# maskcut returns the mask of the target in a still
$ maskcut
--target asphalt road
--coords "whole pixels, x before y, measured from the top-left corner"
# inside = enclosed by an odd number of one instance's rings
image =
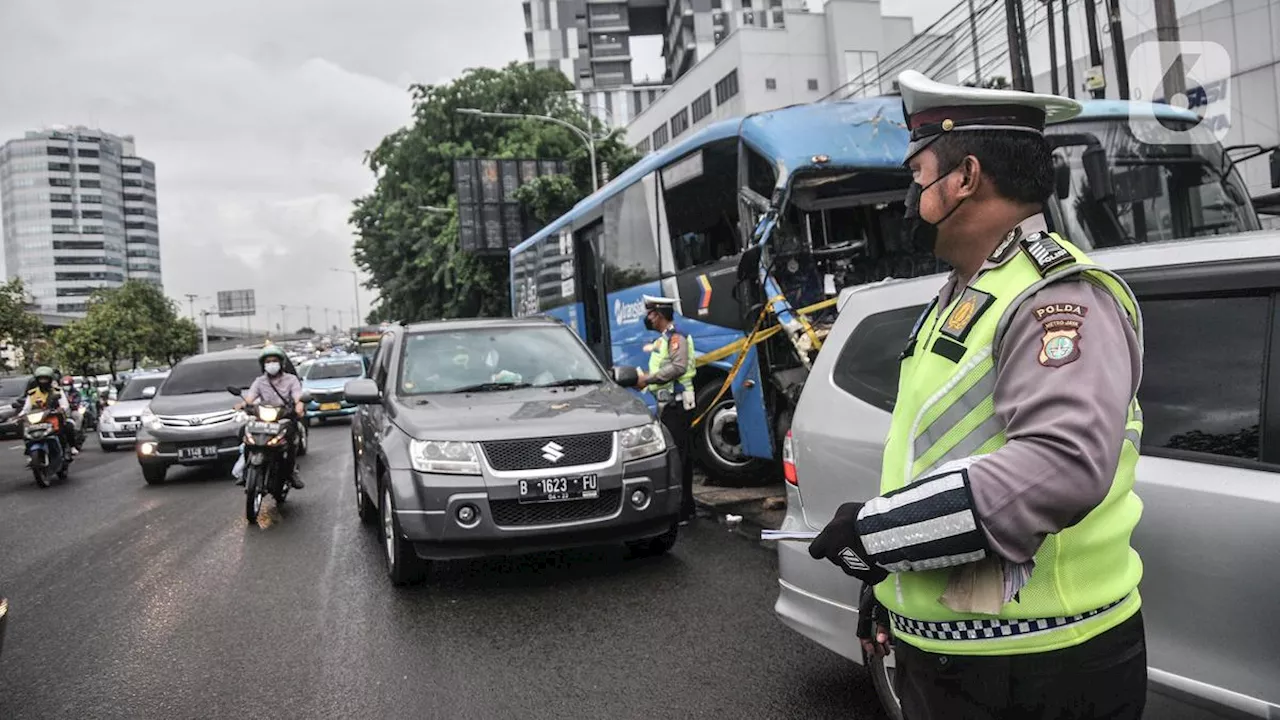
[[[785,629],[775,618],[776,570],[774,553],[707,520],[691,526],[668,557],[628,561],[618,547],[443,565],[423,587],[396,590],[385,579],[377,537],[355,517],[348,428],[315,428],[310,456],[302,460],[307,486],[252,527],[243,520],[243,495],[219,474],[191,469],[171,470],[166,486],[145,486],[131,452],[103,454],[91,440],[67,481],[42,490],[24,473],[18,441],[0,441],[0,591],[11,599],[12,619],[0,666],[0,718],[408,718],[877,718],[869,681],[860,668]]]

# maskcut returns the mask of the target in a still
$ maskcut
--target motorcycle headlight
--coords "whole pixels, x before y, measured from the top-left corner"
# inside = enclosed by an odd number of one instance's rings
[[[26,415],[26,422],[29,424],[35,424],[39,423],[43,420],[44,416],[44,412],[36,412]]]
[[[641,426],[626,429],[620,432],[620,443],[622,450],[622,458],[624,462],[642,459],[662,453],[666,448],[664,435],[660,423],[655,421]]]
[[[259,419],[264,422],[274,422],[278,419],[280,412],[279,408],[268,406],[259,406],[257,415]]]
[[[146,429],[151,430],[157,430],[161,428],[162,424],[159,418],[148,408],[143,410],[141,417],[141,422]]]
[[[469,475],[478,475],[480,472],[477,454],[474,443],[455,441],[434,441],[412,440],[409,447],[411,463],[414,469],[420,472]]]

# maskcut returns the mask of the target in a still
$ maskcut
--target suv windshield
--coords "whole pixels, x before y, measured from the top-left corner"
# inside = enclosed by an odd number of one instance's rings
[[[233,385],[244,388],[250,386],[254,380],[261,372],[257,359],[250,357],[244,357],[217,361],[204,360],[199,362],[181,363],[174,368],[159,393],[167,396],[191,394],[206,392],[226,392],[227,385]]]
[[[362,377],[364,373],[363,363],[359,360],[354,359],[350,361],[319,363],[312,363],[304,370],[303,379],[310,380],[318,380]]]
[[[466,391],[494,391],[518,387],[600,383],[606,380],[599,366],[568,328],[559,326],[489,328],[411,333],[404,339],[399,384],[401,395],[412,395]]]
[[[138,378],[130,380],[118,397],[118,401],[126,401],[143,399],[143,391],[148,387],[157,387],[164,383],[166,376],[159,376],[155,377]]]
[[[1224,161],[1221,148],[1210,129],[1182,122],[1141,120],[1136,134],[1128,118],[1111,121],[1068,123],[1050,127],[1047,133],[1055,146],[1055,162],[1070,169],[1071,179],[1066,196],[1058,198],[1052,211],[1058,230],[1085,249],[1236,233],[1261,228],[1242,181],[1232,166]],[[1111,180],[1111,202],[1095,200],[1081,161],[1089,141],[1104,150]]]
[[[25,394],[31,376],[23,376],[0,379],[0,397],[17,397]]]

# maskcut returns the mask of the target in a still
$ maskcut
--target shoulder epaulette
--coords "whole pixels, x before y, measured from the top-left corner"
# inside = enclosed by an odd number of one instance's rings
[[[1055,268],[1074,262],[1074,258],[1068,250],[1048,233],[1044,232],[1036,232],[1022,239],[1019,244],[1042,276],[1046,275]]]

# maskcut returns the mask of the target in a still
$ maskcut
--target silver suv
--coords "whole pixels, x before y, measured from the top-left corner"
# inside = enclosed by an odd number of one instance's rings
[[[636,395],[616,385],[571,329],[549,317],[438,322],[392,327],[383,334],[371,366],[371,377],[346,383],[345,399],[360,406],[352,425],[357,510],[362,520],[380,522],[388,574],[396,585],[422,579],[427,561],[518,553],[593,544],[625,543],[639,553],[663,554],[675,544],[681,492],[679,466],[669,437]]]
[[[1280,233],[1254,233],[1236,237],[1095,252],[1095,259],[1124,276],[1140,299],[1145,325],[1145,368],[1139,397],[1146,420],[1135,490],[1146,507],[1133,539],[1145,566],[1141,589],[1148,648],[1150,688],[1147,717],[1280,717],[1280,613],[1280,572],[1274,563],[1280,543],[1280,351],[1280,311]],[[796,482],[790,483],[784,529],[821,530],[842,502],[878,496],[882,450],[896,396],[899,353],[917,317],[942,284],[939,276],[846,290],[839,300],[840,314],[804,388],[786,444]],[[854,634],[860,586],[829,563],[812,560],[802,542],[778,544],[780,594],[774,609],[786,625],[855,662],[869,662],[873,683],[891,717],[902,717],[892,688],[893,662],[864,657]]]

